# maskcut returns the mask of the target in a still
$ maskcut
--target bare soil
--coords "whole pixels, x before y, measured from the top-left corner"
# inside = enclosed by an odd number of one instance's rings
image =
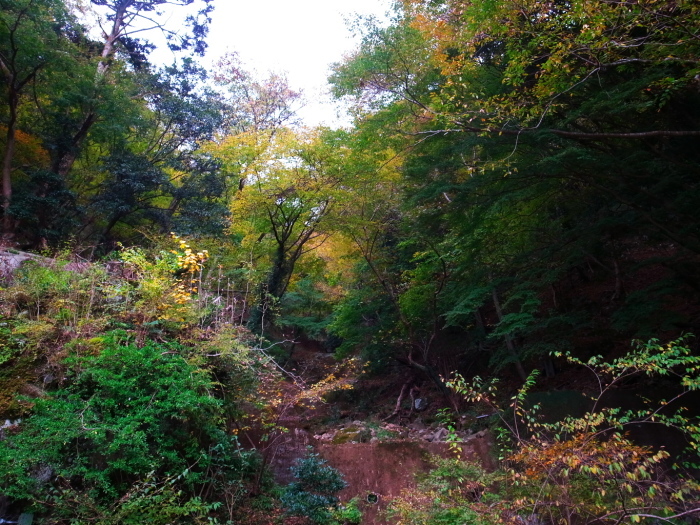
[[[456,453],[445,443],[433,443],[404,440],[373,443],[322,444],[317,447],[320,455],[343,474],[348,486],[340,495],[342,501],[347,501],[357,496],[362,503],[363,525],[382,525],[391,523],[384,515],[389,501],[406,490],[415,490],[417,474],[428,472],[432,467],[431,456],[454,457]],[[490,435],[484,432],[463,444],[461,456],[467,460],[479,461],[487,468],[495,468],[494,461],[490,453],[493,443]]]
[[[356,497],[360,500],[363,513],[362,525],[382,525],[391,523],[385,516],[386,507],[392,498],[400,495],[403,491],[416,489],[416,475],[430,471],[432,465],[431,458],[435,456],[454,457],[456,452],[445,442],[428,442],[408,427],[408,421],[402,420],[406,425],[387,424],[396,431],[397,439],[379,440],[375,438],[368,442],[348,442],[336,445],[332,441],[319,439],[319,433],[341,432],[360,416],[355,411],[334,422],[330,422],[332,412],[343,413],[343,409],[330,403],[313,405],[287,412],[279,422],[289,430],[275,437],[268,460],[275,479],[282,486],[293,481],[290,468],[298,458],[304,456],[310,446],[332,466],[341,472],[349,486],[339,494],[342,503]],[[319,380],[333,368],[333,357],[305,346],[296,348],[293,355],[296,371],[304,371],[305,376]],[[464,459],[478,461],[487,469],[495,469],[495,462],[491,454],[493,439],[488,432],[483,431],[470,436],[461,446],[461,455]],[[390,413],[396,401],[397,389],[386,389],[385,398],[376,400],[376,410]],[[287,518],[284,524],[289,525],[305,522],[296,518]]]

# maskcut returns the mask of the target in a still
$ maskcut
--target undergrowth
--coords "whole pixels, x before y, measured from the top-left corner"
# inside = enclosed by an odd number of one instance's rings
[[[494,525],[509,523],[552,524],[604,524],[638,523],[642,521],[674,523],[700,516],[700,485],[692,471],[697,472],[700,429],[697,417],[688,415],[681,400],[691,392],[700,389],[700,359],[688,348],[686,337],[664,344],[652,339],[648,343],[636,342],[630,353],[609,363],[597,356],[585,362],[567,355],[571,363],[592,374],[599,389],[591,398],[592,409],[580,417],[570,416],[555,422],[543,422],[538,404],[531,406],[526,402],[528,392],[535,384],[536,373],[532,374],[521,389],[504,405],[500,400],[496,382],[475,378],[471,383],[457,375],[448,384],[455,392],[471,402],[486,406],[499,417],[498,437],[501,453],[499,469],[491,473],[457,459],[437,460],[436,468],[422,480],[418,491],[408,491],[391,503],[390,512],[393,522],[404,525],[473,523]],[[679,386],[673,398],[652,402],[647,399],[645,408],[633,410],[605,407],[602,402],[603,396],[636,376],[675,378]],[[640,445],[628,430],[663,425],[675,440],[682,440],[687,446],[686,452],[672,458],[665,449]]]
[[[0,291],[0,418],[16,422],[0,431],[0,493],[10,498],[10,514],[31,510],[38,524],[69,523],[123,524],[135,523],[227,523],[240,518],[249,494],[267,492],[271,485],[258,452],[242,446],[237,435],[262,401],[258,394],[261,382],[279,382],[279,373],[266,355],[257,351],[239,316],[232,322],[231,305],[246,298],[234,297],[222,286],[212,286],[206,251],[193,251],[183,239],[174,238],[169,249],[122,249],[117,258],[101,263],[76,262],[73,258],[38,258],[25,264]]]

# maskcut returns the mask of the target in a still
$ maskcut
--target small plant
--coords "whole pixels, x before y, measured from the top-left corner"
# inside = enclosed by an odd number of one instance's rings
[[[417,489],[408,489],[402,492],[401,496],[392,500],[389,506],[388,513],[393,523],[399,523],[409,525],[456,525],[493,523],[497,509],[492,509],[487,492],[487,487],[492,486],[498,475],[488,474],[479,466],[452,458],[441,458],[436,456],[432,458],[435,468],[430,472],[419,479]]]
[[[339,498],[335,495],[347,486],[347,485],[339,471],[330,466],[316,454],[309,452],[305,457],[298,460],[295,466],[291,469],[296,481],[290,484],[282,495],[281,499],[289,514],[297,516],[307,516],[313,523],[322,524],[331,523],[335,512],[337,513]]]
[[[330,525],[343,525],[360,524],[362,519],[362,512],[359,507],[359,502],[358,498],[354,498],[345,504],[338,507],[333,513]]]
[[[437,411],[436,417],[437,421],[448,431],[445,440],[449,445],[451,450],[457,454],[461,454],[460,439],[457,433],[454,415],[454,411],[449,408],[443,408]]]
[[[208,250],[203,250],[198,252],[194,252],[188,243],[173,233],[171,233],[172,239],[178,244],[180,251],[171,250],[172,254],[176,255],[177,261],[178,272],[180,276],[176,283],[174,294],[174,299],[176,304],[184,304],[191,300],[192,295],[197,293],[201,290],[202,284],[202,274],[205,262],[209,259]]]

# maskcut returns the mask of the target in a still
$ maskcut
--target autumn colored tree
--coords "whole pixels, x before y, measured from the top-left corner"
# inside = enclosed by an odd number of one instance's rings
[[[431,108],[434,115],[441,115],[461,131],[513,134],[545,129],[556,136],[591,140],[694,136],[700,135],[692,120],[674,120],[667,104],[674,98],[689,96],[694,89],[698,48],[697,19],[700,14],[693,3],[647,2],[631,5],[605,1],[601,2],[576,1],[569,4],[520,3],[505,1],[476,4],[460,1],[425,2],[408,0],[403,3],[413,26],[422,33],[434,51],[434,57],[446,79],[444,94]],[[647,117],[643,123],[636,119],[627,125],[604,127],[593,116],[558,126],[549,120],[549,116],[561,116],[580,105],[596,84],[609,85],[608,81],[628,83],[634,76],[638,81],[635,88],[624,93],[625,103]],[[481,84],[484,70],[488,70],[501,88],[490,92]]]
[[[237,54],[229,52],[220,58],[214,66],[212,77],[227,104],[226,119],[228,133],[243,133],[253,131],[259,132],[264,130],[272,132],[281,127],[299,124],[297,112],[302,101],[302,94],[290,86],[285,74],[271,73],[267,77],[259,78],[252,72],[246,70]]]
[[[258,319],[264,315],[273,316],[272,308],[288,288],[296,264],[303,255],[321,244],[329,232],[323,226],[335,204],[335,195],[344,175],[335,161],[332,141],[327,140],[331,134],[320,131],[296,131],[280,128],[271,136],[268,130],[231,135],[211,148],[212,153],[222,161],[224,168],[241,180],[239,191],[234,194],[231,201],[232,229],[243,236],[243,244],[256,254],[266,257],[268,270],[258,309]]]
[[[568,356],[569,360],[596,379],[589,410],[579,417],[571,415],[560,421],[553,421],[540,411],[541,407],[528,401],[528,390],[533,387],[537,373],[533,373],[520,390],[505,403],[498,403],[496,381],[484,381],[477,377],[471,384],[458,375],[450,383],[450,387],[470,400],[494,411],[503,426],[501,453],[505,461],[501,479],[492,486],[499,486],[501,492],[494,505],[486,505],[482,497],[491,489],[482,484],[469,510],[489,522],[500,523],[505,516],[521,515],[537,516],[546,521],[570,524],[581,520],[587,523],[638,523],[644,520],[671,520],[700,513],[697,496],[700,485],[685,467],[693,465],[700,436],[697,418],[687,414],[681,400],[700,387],[698,375],[700,359],[686,346],[687,337],[666,343],[653,339],[647,342],[636,341],[629,353],[608,363],[598,355],[584,361]],[[649,380],[663,376],[679,384],[672,398],[655,401],[646,400],[639,410],[605,407],[604,395],[624,382],[643,375]],[[642,446],[629,429],[650,426],[663,426],[688,450],[673,458],[664,448]],[[665,462],[672,464],[675,472],[671,475]]]
[[[630,6],[608,3],[599,8],[584,2],[558,6],[540,4],[433,2],[404,2],[388,28],[367,22],[359,49],[336,67],[331,79],[336,94],[355,100],[358,128],[375,131],[375,141],[395,142],[401,160],[401,198],[398,246],[408,247],[394,266],[402,272],[401,303],[419,327],[436,318],[438,345],[453,328],[465,330],[461,355],[473,360],[487,359],[495,369],[511,363],[523,381],[528,369],[553,350],[569,347],[578,339],[606,332],[648,337],[684,322],[664,299],[664,292],[680,298],[692,288],[686,266],[697,255],[697,157],[693,143],[700,105],[693,84],[695,32],[683,28],[698,15],[694,7],[658,3]],[[674,247],[660,259],[673,274],[643,290],[628,291],[637,270],[632,261],[644,250],[655,251],[662,241]],[[596,278],[610,280],[610,292],[595,299],[607,314],[594,314],[574,294]],[[600,39],[585,34],[594,26]],[[657,91],[664,81],[676,87]],[[659,54],[661,49],[674,50],[670,57]]]

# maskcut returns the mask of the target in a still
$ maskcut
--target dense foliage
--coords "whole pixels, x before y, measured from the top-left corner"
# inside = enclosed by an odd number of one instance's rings
[[[659,383],[647,377],[633,385],[626,372],[685,373],[682,389],[696,389],[696,342],[679,339],[683,333],[700,333],[700,11],[695,1],[632,1],[397,0],[388,21],[359,18],[353,25],[362,42],[354,52],[335,64],[330,79],[333,95],[345,100],[354,124],[340,130],[303,128],[295,113],[303,97],[277,72],[263,77],[245,70],[234,52],[206,72],[196,61],[205,52],[213,0],[0,0],[0,420],[22,418],[0,434],[0,488],[18,507],[33,507],[39,521],[92,523],[234,521],[248,494],[259,496],[267,491],[265,464],[273,457],[279,418],[297,404],[317,401],[339,384],[347,390],[351,381],[332,374],[311,379],[295,368],[295,349],[302,344],[334,353],[344,370],[357,370],[357,358],[398,397],[396,416],[407,393],[437,400],[454,415],[509,406],[508,395],[496,395],[489,378],[498,377],[511,392],[573,387],[589,392],[605,382],[640,390]],[[636,521],[649,515],[679,517],[696,513],[681,503],[698,489],[680,474],[665,475],[667,460],[697,462],[693,456],[648,449],[618,430],[650,417],[690,435],[697,433],[691,416],[593,409],[585,418],[541,424],[520,402],[514,416],[501,417],[501,427],[513,430],[512,451],[503,454],[513,468],[497,480],[473,467],[444,462],[426,482],[424,495],[396,502],[395,515],[411,524],[505,519]],[[281,501],[293,512],[319,521],[351,519],[329,511],[342,484],[313,454],[297,467],[297,480]],[[150,20],[178,56],[165,68],[151,63],[153,44],[137,20]],[[621,513],[611,502],[616,489],[647,511]],[[649,343],[628,355],[628,340],[675,340],[667,346]],[[166,4],[185,20],[184,28],[169,27]],[[304,476],[319,477],[330,489],[312,490]],[[90,3],[97,21],[77,15]],[[513,418],[526,417],[527,429],[520,434]],[[520,482],[527,477],[539,491],[536,497]],[[579,378],[578,369],[596,370],[593,378]]]
[[[241,482],[246,472],[252,470],[251,457],[239,451],[235,437],[226,434],[220,423],[223,413],[223,402],[211,395],[212,379],[206,371],[187,360],[188,349],[178,345],[149,342],[138,348],[125,332],[113,332],[91,342],[92,349],[74,346],[74,354],[67,358],[67,386],[53,393],[50,398],[35,400],[32,415],[24,422],[21,434],[7,436],[0,444],[3,473],[3,493],[15,499],[31,502],[39,508],[46,504],[53,507],[53,518],[99,520],[104,523],[115,519],[107,515],[115,512],[122,515],[117,522],[137,522],[154,502],[139,501],[147,496],[138,492],[149,486],[157,487],[172,500],[155,519],[160,523],[169,523],[175,515],[205,512],[210,507],[193,494],[206,494],[212,490],[207,485]]]
[[[339,472],[335,469],[329,466],[315,454],[310,453],[305,457],[300,459],[292,469],[295,481],[287,487],[281,499],[290,514],[308,517],[312,522],[320,524],[331,523],[333,510],[337,508],[339,501],[336,494],[347,486]]]
[[[392,503],[391,512],[397,523],[418,525],[435,523],[454,524],[468,522],[488,524],[508,523],[521,519],[552,523],[637,523],[644,519],[673,520],[697,514],[698,481],[686,467],[697,468],[697,452],[700,433],[696,417],[688,417],[681,399],[699,388],[700,360],[679,340],[662,345],[654,340],[644,344],[638,342],[635,349],[623,357],[608,363],[596,356],[584,362],[572,360],[594,376],[599,387],[590,399],[590,409],[580,416],[568,416],[561,420],[543,420],[542,407],[527,397],[535,382],[535,372],[507,404],[499,403],[495,381],[484,381],[477,377],[470,383],[458,375],[449,383],[455,392],[494,411],[499,420],[501,468],[491,473],[459,459],[437,459],[435,469],[421,481],[420,491],[408,491]],[[657,402],[648,401],[639,411],[606,406],[606,394],[638,375],[675,377],[683,386],[674,397]],[[676,448],[673,459],[667,450],[644,443],[648,427],[659,425],[673,437]]]

